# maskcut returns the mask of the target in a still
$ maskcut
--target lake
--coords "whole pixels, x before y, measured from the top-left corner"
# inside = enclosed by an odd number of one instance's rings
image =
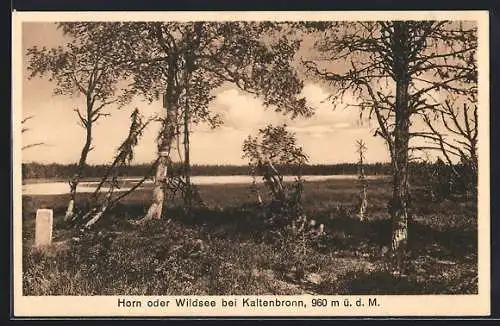
[[[42,183],[34,183],[22,185],[22,195],[56,195],[69,194],[69,186],[68,182],[44,182]],[[232,176],[191,176],[192,183],[198,185],[236,184],[250,184],[252,181],[252,177],[247,175],[236,175]],[[356,175],[307,175],[302,177],[306,181],[320,181],[334,179],[341,180],[350,179],[355,180],[359,177]],[[87,181],[83,180],[77,188],[77,192],[82,193],[90,193],[94,192],[99,182],[97,181]],[[115,190],[115,192],[121,192],[130,190],[132,183],[140,180],[140,178],[122,178],[121,181],[128,185]],[[153,182],[147,179],[139,189],[151,187]],[[293,181],[295,176],[283,176],[284,181]],[[366,176],[367,179],[377,179],[383,177],[381,174],[374,176]],[[102,186],[101,190],[106,191],[110,189]],[[258,178],[257,182],[261,183],[262,179]]]

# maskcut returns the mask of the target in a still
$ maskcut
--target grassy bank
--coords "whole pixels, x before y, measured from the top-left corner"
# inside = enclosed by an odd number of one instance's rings
[[[475,204],[456,198],[439,203],[430,203],[422,189],[414,189],[409,230],[409,269],[406,275],[395,278],[387,270],[387,263],[382,248],[389,245],[391,226],[386,207],[390,197],[391,187],[388,180],[370,180],[368,192],[368,220],[362,223],[354,218],[352,212],[356,202],[357,186],[353,180],[331,180],[319,182],[310,182],[305,185],[305,208],[308,214],[326,225],[326,235],[317,239],[302,239],[270,232],[259,215],[247,185],[200,186],[200,192],[208,207],[194,211],[191,216],[184,216],[174,201],[167,211],[168,219],[153,221],[140,226],[128,222],[143,215],[149,202],[150,191],[143,190],[133,193],[102,222],[96,230],[83,234],[64,227],[61,220],[69,196],[24,196],[23,201],[23,289],[25,295],[111,295],[282,294],[316,293],[321,294],[412,294],[477,293],[477,221]],[[33,249],[35,210],[43,207],[53,208],[55,216],[54,245],[39,252]]]

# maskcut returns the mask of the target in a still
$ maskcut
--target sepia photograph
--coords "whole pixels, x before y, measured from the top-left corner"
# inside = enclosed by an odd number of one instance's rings
[[[30,309],[43,314],[45,300],[75,300],[76,315],[86,315],[81,302],[115,311],[109,315],[152,314],[286,315],[299,308],[299,315],[335,315],[345,304],[345,315],[404,313],[421,314],[489,314],[489,186],[488,13],[472,12],[346,13],[154,13],[15,13],[13,18],[14,234],[14,306],[27,315]],[[102,297],[114,298],[107,307],[93,300]],[[408,307],[397,307],[401,298],[408,298]]]

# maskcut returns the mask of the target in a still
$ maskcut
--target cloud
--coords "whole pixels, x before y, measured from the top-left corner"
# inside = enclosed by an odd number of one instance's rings
[[[247,130],[262,126],[268,123],[275,122],[278,120],[275,113],[271,110],[265,108],[261,100],[258,98],[249,94],[245,94],[236,89],[232,88],[224,91],[218,94],[215,100],[211,106],[213,110],[222,114],[225,126],[232,127],[241,130]]]
[[[306,83],[301,94],[305,97],[308,103],[314,110],[314,115],[309,118],[299,117],[293,119],[264,106],[262,100],[255,96],[243,92],[235,88],[228,88],[218,93],[210,109],[221,114],[223,118],[224,124],[220,129],[212,130],[204,125],[197,126],[195,130],[205,134],[235,131],[248,135],[269,124],[277,124],[286,123],[291,132],[316,138],[327,137],[341,130],[358,129],[367,129],[370,125],[361,123],[358,110],[351,108],[346,109],[341,106],[331,102],[329,98],[330,94],[322,87],[314,83]]]
[[[301,95],[305,97],[308,103],[314,110],[314,115],[309,118],[298,118],[290,122],[290,127],[297,133],[309,134],[318,137],[337,132],[338,130],[351,129],[366,128],[366,125],[361,125],[359,118],[359,111],[354,108],[345,108],[332,102],[329,98],[331,94],[322,87],[313,83],[307,83],[304,87]],[[353,98],[350,103],[355,103]]]
[[[339,123],[335,123],[333,126],[334,129],[344,129],[353,128],[353,125],[351,123],[347,122],[341,122]]]

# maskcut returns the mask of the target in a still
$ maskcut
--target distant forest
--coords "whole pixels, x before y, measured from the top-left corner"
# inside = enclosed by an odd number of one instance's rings
[[[54,164],[26,163],[22,165],[22,175],[23,179],[38,179],[42,178],[53,179],[65,179],[69,178],[77,171],[77,164]],[[191,168],[191,175],[195,176],[199,175],[212,176],[248,175],[250,171],[248,165],[193,165]],[[302,175],[325,175],[358,174],[358,165],[355,163],[343,163],[341,164],[330,164],[308,165],[301,168]],[[151,164],[138,164],[136,165],[131,165],[121,169],[119,175],[125,177],[138,177],[146,175],[151,169]],[[364,164],[364,173],[367,175],[391,175],[391,167],[390,163]],[[104,175],[108,167],[107,165],[86,165],[82,174],[87,178],[99,178]],[[421,175],[430,165],[421,163],[412,163],[410,171],[417,175]],[[293,167],[281,166],[277,168],[284,175],[294,175],[296,171]]]

